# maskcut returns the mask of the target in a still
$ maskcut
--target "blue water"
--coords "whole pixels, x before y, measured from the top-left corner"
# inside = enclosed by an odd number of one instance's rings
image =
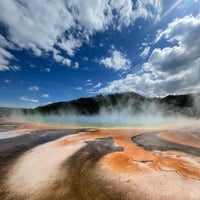
[[[124,127],[131,126],[152,126],[165,124],[176,123],[185,121],[185,119],[176,117],[164,117],[159,115],[155,116],[149,115],[122,115],[118,114],[112,115],[114,114],[108,115],[109,114],[105,115],[88,116],[64,115],[45,115],[47,116],[34,115],[26,116],[26,120],[28,121],[35,122],[39,122],[57,124],[69,125],[84,126],[90,126],[111,127],[116,127],[120,126]]]

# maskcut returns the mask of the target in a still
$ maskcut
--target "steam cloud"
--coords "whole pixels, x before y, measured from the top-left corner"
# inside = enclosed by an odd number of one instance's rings
[[[192,116],[191,112],[195,113],[195,115],[200,115],[200,95],[193,95],[193,99],[194,99],[192,108],[185,108],[182,110],[175,110],[169,106],[161,105],[158,103],[153,102],[147,103],[143,103],[139,104],[133,100],[130,100],[124,104],[124,102],[119,102],[114,106],[101,107],[101,108],[98,114],[90,115],[86,115],[78,114],[76,110],[71,109],[69,113],[67,113],[61,110],[56,114],[39,114],[37,113],[24,115],[24,114],[18,112],[11,114],[10,119],[16,120],[16,119],[24,121],[52,123],[68,125],[87,126],[114,126],[118,127],[125,126],[152,126],[165,124],[184,123],[189,122],[195,119],[182,114],[186,113]],[[133,106],[137,104],[137,106]]]

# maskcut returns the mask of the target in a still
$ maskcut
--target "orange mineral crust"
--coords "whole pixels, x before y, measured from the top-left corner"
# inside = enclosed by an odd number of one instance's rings
[[[59,146],[62,146],[75,145],[81,142],[83,142],[89,140],[94,140],[95,138],[99,138],[106,137],[106,134],[97,132],[97,131],[93,132],[87,132],[81,133],[81,131],[78,135],[70,136],[66,138],[64,138],[56,142],[55,144]]]
[[[195,168],[192,163],[177,157],[179,157],[179,153],[175,152],[172,154],[174,155],[166,154],[165,155],[161,152],[157,153],[152,151],[147,151],[133,143],[130,139],[131,136],[136,135],[142,132],[138,130],[134,131],[130,130],[120,130],[114,131],[110,130],[110,134],[113,138],[116,144],[124,148],[124,152],[110,154],[104,157],[103,159],[109,166],[115,170],[125,173],[131,173],[142,172],[150,168],[157,170],[175,171],[176,172],[184,177],[189,177],[200,180],[200,166]]]

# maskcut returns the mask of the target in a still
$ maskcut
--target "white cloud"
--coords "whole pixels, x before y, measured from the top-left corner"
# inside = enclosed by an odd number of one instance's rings
[[[11,45],[4,36],[0,34],[0,43],[2,47],[8,47],[6,48],[11,47]]]
[[[140,72],[133,74],[129,74],[124,78],[110,82],[107,86],[99,90],[100,93],[104,93],[126,91],[133,91],[137,92],[146,96],[165,96],[169,94],[180,94],[189,93],[200,92],[200,39],[199,35],[200,31],[200,15],[196,16],[189,15],[179,19],[177,19],[170,23],[166,29],[162,31],[159,31],[156,40],[157,41],[164,39],[168,40],[168,42],[171,42],[171,45],[163,48],[164,49],[156,48],[152,51],[147,62],[143,64],[142,69]]]
[[[136,3],[136,5],[137,9],[135,11],[133,16],[133,20],[135,20],[139,18],[143,18],[145,19],[150,18],[155,19],[155,21],[161,20],[160,19],[160,17],[162,13],[162,1],[160,0],[138,0]]]
[[[150,18],[155,19],[155,21],[158,21],[162,12],[162,1],[160,0],[148,0],[150,1],[142,0],[138,0],[133,4],[132,0],[122,0],[118,1],[114,0],[111,0],[110,5],[111,3],[112,10],[113,8],[116,12],[116,16],[113,16],[117,18],[117,20],[116,24],[117,29],[121,30],[123,26],[128,26],[133,23],[133,22],[139,18],[141,18],[145,19]]]
[[[121,29],[123,25],[127,26],[130,25],[133,20],[133,18],[134,12],[132,8],[133,8],[133,4],[131,0],[120,0],[122,1],[111,0],[111,4],[115,11],[117,11],[118,23],[117,28],[120,29]]]
[[[0,55],[6,59],[14,59],[15,57],[10,53],[4,49],[0,47]]]
[[[82,46],[82,42],[78,39],[74,38],[71,34],[70,36],[69,34],[68,39],[65,39],[63,38],[60,43],[59,41],[57,44],[61,49],[65,50],[68,54],[68,55],[73,56],[74,56],[75,52],[75,50],[76,50],[80,47]]]
[[[76,61],[73,68],[76,69],[80,68],[79,67],[79,63],[77,62]]]
[[[49,98],[49,94],[42,94],[42,97],[45,98]]]
[[[10,60],[15,60],[15,57],[10,53],[6,50],[0,46],[0,71],[12,70],[16,70],[16,66],[10,66]]]
[[[111,82],[105,87],[100,89],[98,93],[109,93],[116,92],[133,91],[143,95],[152,97],[157,96],[165,96],[169,94],[181,94],[186,93],[197,92],[197,90],[200,91],[200,84],[197,80],[196,77],[197,79],[196,71],[192,71],[188,70],[188,71],[180,73],[180,74],[168,77],[166,77],[163,79],[162,75],[147,73],[139,74],[141,73],[135,74],[128,74],[125,78],[117,80]],[[191,82],[191,77],[192,77],[194,76],[196,80],[195,80]],[[198,69],[198,74],[200,71],[200,69]]]
[[[39,91],[39,87],[37,86],[32,86],[28,88],[30,91]]]
[[[39,101],[36,99],[32,99],[25,96],[23,96],[20,98],[22,101],[26,101],[34,103],[38,103]]]
[[[150,47],[149,46],[145,48],[144,49],[140,55],[142,58],[147,58],[145,57],[149,54],[150,50]]]
[[[11,60],[16,60],[16,58],[9,52],[4,48],[8,48],[12,46],[13,45],[10,45],[8,41],[0,34],[0,71],[14,70],[12,71],[20,70],[20,67],[16,66],[12,66],[10,63]]]
[[[162,48],[164,49],[154,49],[149,59],[149,63],[151,63],[156,69],[169,74],[179,73],[181,71],[186,70],[190,68],[197,67],[196,65],[197,61],[200,57],[200,39],[199,35],[200,31],[200,14],[197,16],[186,16],[182,18],[174,20],[173,22],[168,25],[167,29],[163,31],[159,31],[156,40],[157,41],[161,40],[162,38],[166,39],[173,44],[173,46]]]
[[[58,54],[54,54],[53,56],[56,61],[59,62],[63,62],[61,61],[65,58],[64,57]]]
[[[60,55],[60,51],[54,49],[53,52],[53,57],[56,62],[59,62],[63,64],[64,65],[71,66],[71,60]]]
[[[0,64],[0,71],[6,71],[10,69],[8,66]],[[1,57],[0,59],[1,61]]]
[[[121,70],[126,70],[130,68],[131,63],[129,59],[127,59],[125,55],[124,55],[119,51],[115,49],[112,49],[111,52],[111,57],[103,58],[99,60],[100,64],[103,64],[106,68],[110,68],[116,70],[116,71]]]
[[[96,0],[95,2],[92,0],[87,0],[83,1],[77,0],[69,0],[68,2],[68,6],[72,9],[72,13],[74,17],[79,23],[83,27],[88,30],[93,32],[94,31],[104,30],[111,22],[112,18],[111,7],[108,0],[103,0],[105,1],[100,0]]]
[[[96,84],[93,88],[98,88],[102,86],[102,82],[101,84],[100,82]]]
[[[69,65],[69,61],[61,59],[54,55],[53,51],[61,49],[65,51],[68,55],[73,56],[82,45],[85,42],[89,42],[91,35],[98,31],[104,31],[111,25],[120,30],[124,26],[128,26],[139,18],[148,19],[146,18],[158,19],[162,9],[161,0],[149,0],[151,1],[138,0],[133,4],[131,0],[122,0],[118,1],[112,0],[83,0],[85,1],[77,0],[60,1],[46,0],[41,1],[39,0],[30,1],[22,0],[18,1],[14,0],[8,0],[4,1],[0,1],[0,21],[8,27],[8,38],[6,39],[0,35],[1,47],[5,48],[6,47],[12,49],[31,49],[36,56],[41,56],[45,53],[52,55],[56,62],[65,63]],[[7,64],[0,64],[0,70],[5,70],[9,68]],[[8,58],[3,60],[4,63],[12,58]]]
[[[71,60],[67,58],[65,58],[62,60],[62,64],[65,65],[66,63],[67,66],[71,66]]]
[[[21,1],[10,0],[6,1],[0,1],[1,12],[0,17],[3,22],[9,26],[10,40],[18,45],[23,48],[28,48],[33,49],[30,45],[34,44],[36,48],[48,50],[53,46],[57,38],[61,33],[74,24],[74,20],[69,11],[65,6],[64,1],[60,1],[59,3],[51,1],[42,1],[37,0],[33,1],[27,1],[23,0]],[[12,13],[12,18],[10,17]]]

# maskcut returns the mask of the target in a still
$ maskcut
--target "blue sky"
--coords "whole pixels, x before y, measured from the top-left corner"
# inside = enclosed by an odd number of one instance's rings
[[[25,107],[33,107],[59,101],[66,101],[78,98],[117,92],[133,91],[148,97],[163,96],[171,94],[200,93],[200,1],[196,0],[135,0],[65,0],[42,0],[29,1],[25,0],[7,0],[0,3],[0,106]]]

